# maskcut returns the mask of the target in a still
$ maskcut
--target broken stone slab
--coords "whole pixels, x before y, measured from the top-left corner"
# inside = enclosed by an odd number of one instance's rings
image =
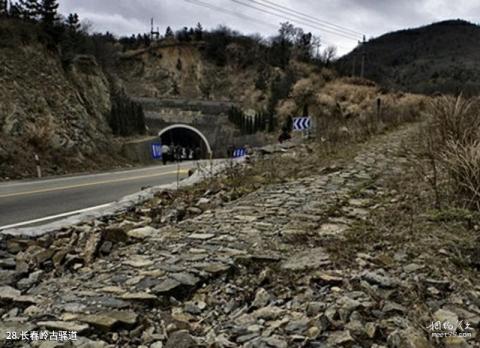
[[[203,211],[203,210],[197,207],[189,207],[188,209],[187,207],[187,212],[193,215],[198,215],[202,213]]]
[[[198,345],[192,337],[187,330],[179,330],[181,331],[176,331],[171,334],[168,340],[165,345],[165,348],[195,348],[199,347]]]
[[[362,208],[348,207],[343,207],[342,210],[348,217],[360,219],[365,219],[370,213],[370,211],[366,209]]]
[[[195,286],[200,282],[200,279],[194,276],[193,274],[185,272],[181,272],[177,273],[173,273],[169,274],[169,277],[172,278],[177,281],[181,284],[194,287]]]
[[[88,264],[92,263],[99,249],[101,241],[102,241],[102,237],[101,233],[92,233],[88,238],[88,239],[85,245],[83,253],[85,261]]]
[[[48,329],[57,330],[72,331],[76,332],[80,334],[89,329],[89,325],[71,321],[40,321],[42,322],[37,322],[37,326],[39,327],[43,327]]]
[[[115,319],[119,322],[123,324],[125,324],[129,326],[132,326],[136,324],[138,319],[138,315],[135,312],[131,311],[109,311],[111,312],[106,312],[104,315],[108,316]]]
[[[314,248],[309,250],[300,252],[295,254],[285,261],[281,266],[281,270],[292,271],[303,271],[308,269],[312,269],[319,268],[326,265],[330,264],[329,256],[323,248]]]
[[[6,333],[9,332],[15,332],[18,334],[22,332],[29,332],[36,328],[36,325],[30,322],[23,323],[18,321],[10,321],[7,319],[4,319],[0,320],[0,339],[2,343],[2,347],[3,347],[7,346],[5,341],[6,339]]]
[[[410,273],[415,272],[424,268],[426,266],[417,264],[414,263],[413,263],[406,265],[404,268],[405,272]]]
[[[158,299],[155,295],[148,293],[144,292],[140,292],[132,293],[128,293],[122,294],[119,298],[123,300],[136,301],[143,301],[147,302],[154,301]]]
[[[205,302],[199,303],[193,301],[189,301],[184,304],[184,310],[185,312],[190,314],[197,315],[201,313],[206,306]]]
[[[316,316],[318,314],[324,311],[326,304],[323,302],[317,301],[312,302],[308,303],[306,311],[307,315],[310,317]]]
[[[117,243],[120,242],[124,243],[128,241],[128,237],[127,233],[125,229],[121,227],[107,227],[106,229],[102,230],[102,238],[104,241],[108,241],[113,243]]]
[[[106,331],[112,330],[117,324],[122,324],[126,326],[130,327],[136,324],[138,316],[136,313],[129,311],[112,311],[110,312],[105,312],[83,316],[78,319],[81,321],[87,323],[101,330]]]
[[[387,343],[389,347],[403,347],[428,348],[432,348],[433,346],[425,337],[421,332],[417,332],[414,328],[409,327],[403,330],[397,329],[392,332],[387,338]]]
[[[188,238],[192,239],[201,240],[207,240],[215,237],[215,234],[211,233],[193,233],[189,235]]]
[[[288,343],[283,339],[283,337],[276,335],[274,335],[274,336],[262,338],[262,342],[266,343],[268,347],[279,348],[286,348],[288,347]]]
[[[321,225],[321,226],[318,230],[318,234],[321,236],[335,236],[341,234],[347,230],[349,226],[342,224],[326,223]]]
[[[393,278],[389,276],[376,271],[367,271],[362,274],[362,278],[368,282],[372,284],[379,285],[380,287],[389,288],[393,288],[399,285],[399,282]]]
[[[254,300],[252,303],[252,307],[257,308],[264,307],[268,305],[272,299],[272,297],[264,288],[260,288],[256,293]]]
[[[472,347],[463,337],[459,337],[451,336],[445,338],[444,347],[447,348],[470,348]]]
[[[258,218],[257,216],[239,215],[236,215],[232,218],[238,221],[245,222],[246,222],[250,223],[255,221],[259,219]]]
[[[311,279],[317,283],[323,284],[334,285],[339,285],[343,283],[343,278],[334,274],[321,271],[317,271],[319,272],[315,272],[312,276]]]
[[[232,266],[227,264],[219,263],[206,263],[208,264],[203,264],[195,267],[199,269],[214,275],[225,273],[231,270]]]
[[[170,278],[166,278],[159,284],[155,286],[152,290],[152,292],[158,295],[162,295],[163,296],[171,294],[182,285],[179,281]]]
[[[397,312],[398,313],[404,313],[408,310],[405,307],[397,303],[389,301],[387,301],[381,310],[385,313]]]
[[[310,319],[306,318],[295,320],[289,322],[285,327],[285,331],[292,333],[302,334],[303,333],[307,330],[310,323]]]
[[[21,291],[18,290],[10,286],[4,286],[0,287],[0,300],[11,300],[21,295]]]
[[[133,229],[127,232],[127,235],[132,238],[136,239],[143,240],[147,238],[158,234],[158,230],[150,226],[145,226],[147,227],[144,227]]]
[[[331,347],[335,347],[352,344],[354,341],[353,337],[351,335],[349,330],[346,330],[342,331],[334,331],[330,333],[328,337],[327,342]]]
[[[442,324],[442,329],[449,331],[455,332],[456,331],[459,320],[458,316],[455,313],[448,310],[442,309],[440,309],[435,312],[433,316],[436,321],[440,321]]]
[[[96,328],[107,332],[113,329],[114,325],[118,323],[118,319],[99,314],[93,314],[91,315],[84,316],[79,318],[80,321],[87,323],[95,327]]]
[[[41,277],[44,273],[44,271],[42,270],[38,270],[38,271],[30,273],[28,277],[29,278],[23,278],[17,282],[17,288],[23,290],[25,290],[38,283]]]
[[[14,284],[16,280],[17,274],[15,271],[11,270],[0,270],[0,286],[10,285]]]
[[[252,313],[255,318],[259,319],[270,320],[274,320],[282,316],[285,312],[285,310],[279,307],[275,306],[269,306],[258,309]]]
[[[0,301],[9,301],[18,303],[29,304],[36,304],[40,301],[38,299],[32,296],[25,295],[21,295],[21,291],[18,290],[10,286],[1,286],[0,289]]]
[[[0,259],[0,268],[5,269],[15,269],[16,267],[16,262],[14,258],[8,258],[4,259]]]
[[[353,198],[348,200],[348,205],[360,208],[369,206],[371,202],[371,200],[370,199],[362,198]]]
[[[117,294],[122,294],[126,292],[126,290],[120,287],[116,286],[106,286],[108,287],[104,287],[97,290],[100,292],[110,293]]]
[[[351,298],[347,296],[342,296],[341,298],[337,300],[337,304],[340,305],[341,308],[349,312],[353,311],[363,306],[361,302]]]
[[[122,262],[123,264],[136,268],[142,268],[150,266],[154,264],[155,263],[151,260],[146,258],[139,255],[134,255],[128,260]]]

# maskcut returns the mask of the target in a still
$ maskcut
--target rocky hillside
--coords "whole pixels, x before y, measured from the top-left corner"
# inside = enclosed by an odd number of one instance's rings
[[[113,140],[108,120],[111,109],[111,87],[103,71],[92,56],[78,56],[66,67],[57,51],[41,41],[35,28],[14,26],[5,20],[0,23],[0,29],[10,33],[9,37],[1,36],[0,44],[0,177],[19,177],[32,175],[35,167],[31,165],[35,153],[40,155],[46,174],[62,173],[66,171],[80,171],[88,169],[111,166],[120,161],[117,146]]]
[[[480,70],[477,63],[480,58],[480,51],[477,44],[480,39],[480,26],[461,20],[450,20],[414,29],[403,30],[386,34],[377,38],[369,40],[365,45],[366,57],[365,76],[379,83],[385,87],[421,93],[457,93],[462,91],[468,94],[477,94],[480,90]],[[356,70],[358,74],[360,68],[359,63],[362,52],[362,48],[358,48],[338,61],[338,68],[345,74],[351,74],[354,57],[356,57],[357,66]]]
[[[204,43],[185,43],[162,41],[149,47],[130,51],[120,54],[119,59],[115,67],[116,74],[123,82],[129,95],[137,97],[169,97],[214,100],[226,100],[238,102],[244,107],[260,109],[267,106],[267,101],[271,94],[269,90],[270,82],[284,78],[286,70],[256,63],[246,66],[236,65],[234,56],[227,56],[227,64],[220,67],[203,55]],[[264,79],[263,84],[259,83],[260,78]],[[233,45],[226,48],[230,52]],[[296,68],[295,76],[300,72]],[[289,67],[295,71],[294,66]]]

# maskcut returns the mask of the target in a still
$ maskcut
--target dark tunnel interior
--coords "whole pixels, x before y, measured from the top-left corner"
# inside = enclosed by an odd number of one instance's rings
[[[190,129],[186,128],[178,128],[174,128],[167,131],[161,135],[161,143],[171,146],[173,145],[176,146],[178,145],[185,148],[194,150],[198,147],[200,151],[200,158],[208,158],[208,150],[206,145],[204,141],[199,134]]]

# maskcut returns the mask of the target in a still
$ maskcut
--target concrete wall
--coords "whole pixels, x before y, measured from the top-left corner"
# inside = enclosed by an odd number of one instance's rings
[[[152,158],[152,154],[151,150],[152,144],[160,143],[160,138],[156,136],[148,137],[142,139],[138,139],[134,141],[124,143],[122,150],[123,154],[128,158],[133,161],[145,164],[160,162],[162,160],[155,160]]]

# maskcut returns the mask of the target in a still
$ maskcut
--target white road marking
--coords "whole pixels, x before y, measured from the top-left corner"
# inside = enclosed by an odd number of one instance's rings
[[[117,176],[119,175],[135,173],[147,171],[155,171],[159,169],[166,169],[175,167],[176,169],[176,164],[164,165],[166,166],[160,165],[150,166],[141,168],[131,169],[118,171],[106,172],[91,174],[79,175],[74,176],[56,177],[45,178],[40,180],[35,179],[26,181],[16,181],[0,183],[0,188],[6,188],[19,186],[34,185],[52,183],[66,181],[70,181],[86,179],[108,176]],[[189,168],[194,162],[182,162],[184,166],[180,165],[181,170],[186,167]]]
[[[64,213],[33,220],[18,223],[4,226],[0,226],[0,231],[2,230],[20,227],[33,224],[47,221],[79,214],[85,212],[92,211],[98,209],[105,208],[111,205],[111,203],[101,205],[78,210]]]

